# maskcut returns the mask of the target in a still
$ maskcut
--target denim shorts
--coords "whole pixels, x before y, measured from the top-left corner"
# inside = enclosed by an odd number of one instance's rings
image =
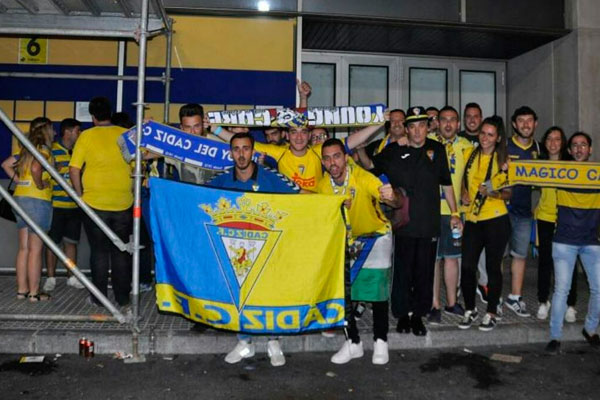
[[[522,259],[527,258],[532,229],[532,217],[520,217],[509,213],[511,228],[511,236],[509,244],[510,248],[510,255],[513,257]]]
[[[16,196],[14,198],[17,203],[25,212],[44,232],[48,232],[50,228],[52,217],[52,202],[30,197]],[[29,232],[34,232],[32,228],[28,226],[26,222],[15,212],[16,218],[17,228],[20,229],[28,227]]]
[[[451,216],[447,215],[441,215],[441,232],[437,247],[437,255],[436,257],[438,260],[444,258],[461,258],[461,246],[454,246],[452,237],[452,233],[450,223]]]

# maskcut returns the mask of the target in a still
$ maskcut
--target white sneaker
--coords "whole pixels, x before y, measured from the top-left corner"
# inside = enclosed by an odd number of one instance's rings
[[[56,278],[54,277],[47,277],[43,286],[43,291],[46,292],[50,292],[54,290],[56,286]]]
[[[540,303],[538,309],[536,317],[540,320],[546,320],[548,316],[551,305],[552,304],[548,301],[547,301],[543,303]]]
[[[240,362],[242,359],[249,358],[255,355],[255,347],[253,343],[248,342],[244,340],[240,340],[236,345],[232,351],[227,354],[224,361],[230,364],[234,364]]]
[[[364,355],[363,346],[362,342],[357,343],[359,344],[354,343],[350,340],[346,340],[343,345],[339,351],[331,357],[331,362],[337,364],[344,364],[355,358],[359,358]]]
[[[67,279],[67,285],[76,289],[83,289],[86,287],[74,276],[72,276]]]
[[[573,323],[576,322],[576,316],[577,312],[574,307],[570,306],[569,306],[565,314],[565,321],[569,323]]]
[[[381,339],[377,339],[374,344],[374,349],[372,359],[372,363],[376,365],[383,365],[388,363],[389,361],[388,347],[388,343]]]
[[[270,358],[271,365],[275,367],[281,366],[285,365],[286,360],[280,346],[279,340],[275,339],[276,340],[269,340],[267,344],[267,351]]]

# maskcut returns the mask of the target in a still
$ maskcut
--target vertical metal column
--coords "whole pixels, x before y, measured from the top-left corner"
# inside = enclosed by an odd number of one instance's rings
[[[169,123],[170,105],[171,78],[171,72],[172,50],[172,39],[173,33],[172,29],[173,25],[173,20],[168,18],[168,24],[166,38],[166,57],[165,80],[165,90],[164,111],[163,123],[167,124]]]
[[[132,304],[132,359],[125,359],[129,362],[145,362],[145,357],[139,354],[139,328],[138,324],[139,306],[139,256],[140,248],[139,244],[140,240],[141,206],[142,161],[140,145],[141,145],[142,127],[144,116],[144,95],[146,67],[147,31],[149,4],[149,0],[142,0],[142,4],[140,22],[140,27],[138,69],[138,80],[136,110],[137,108],[136,119],[137,132],[136,139],[135,166],[134,178],[135,176],[134,195],[133,218],[133,233]]]

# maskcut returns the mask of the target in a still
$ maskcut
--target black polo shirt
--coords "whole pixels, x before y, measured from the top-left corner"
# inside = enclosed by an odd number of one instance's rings
[[[445,148],[438,142],[427,138],[422,147],[418,148],[407,146],[392,145],[388,146],[379,154],[374,157],[373,162],[375,167],[373,171],[376,175],[385,174],[394,188],[401,187],[405,189],[410,200],[409,210],[410,222],[395,233],[404,236],[421,238],[432,237],[438,237],[440,233],[440,186],[451,186],[452,184]]]

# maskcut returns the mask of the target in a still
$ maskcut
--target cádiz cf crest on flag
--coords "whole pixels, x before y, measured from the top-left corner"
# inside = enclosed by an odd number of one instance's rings
[[[151,226],[156,258],[156,282],[157,302],[159,309],[180,314],[190,319],[219,328],[250,333],[294,333],[342,326],[344,321],[344,268],[345,226],[341,212],[342,199],[338,196],[248,193],[209,188],[154,178],[150,180],[151,196]]]

